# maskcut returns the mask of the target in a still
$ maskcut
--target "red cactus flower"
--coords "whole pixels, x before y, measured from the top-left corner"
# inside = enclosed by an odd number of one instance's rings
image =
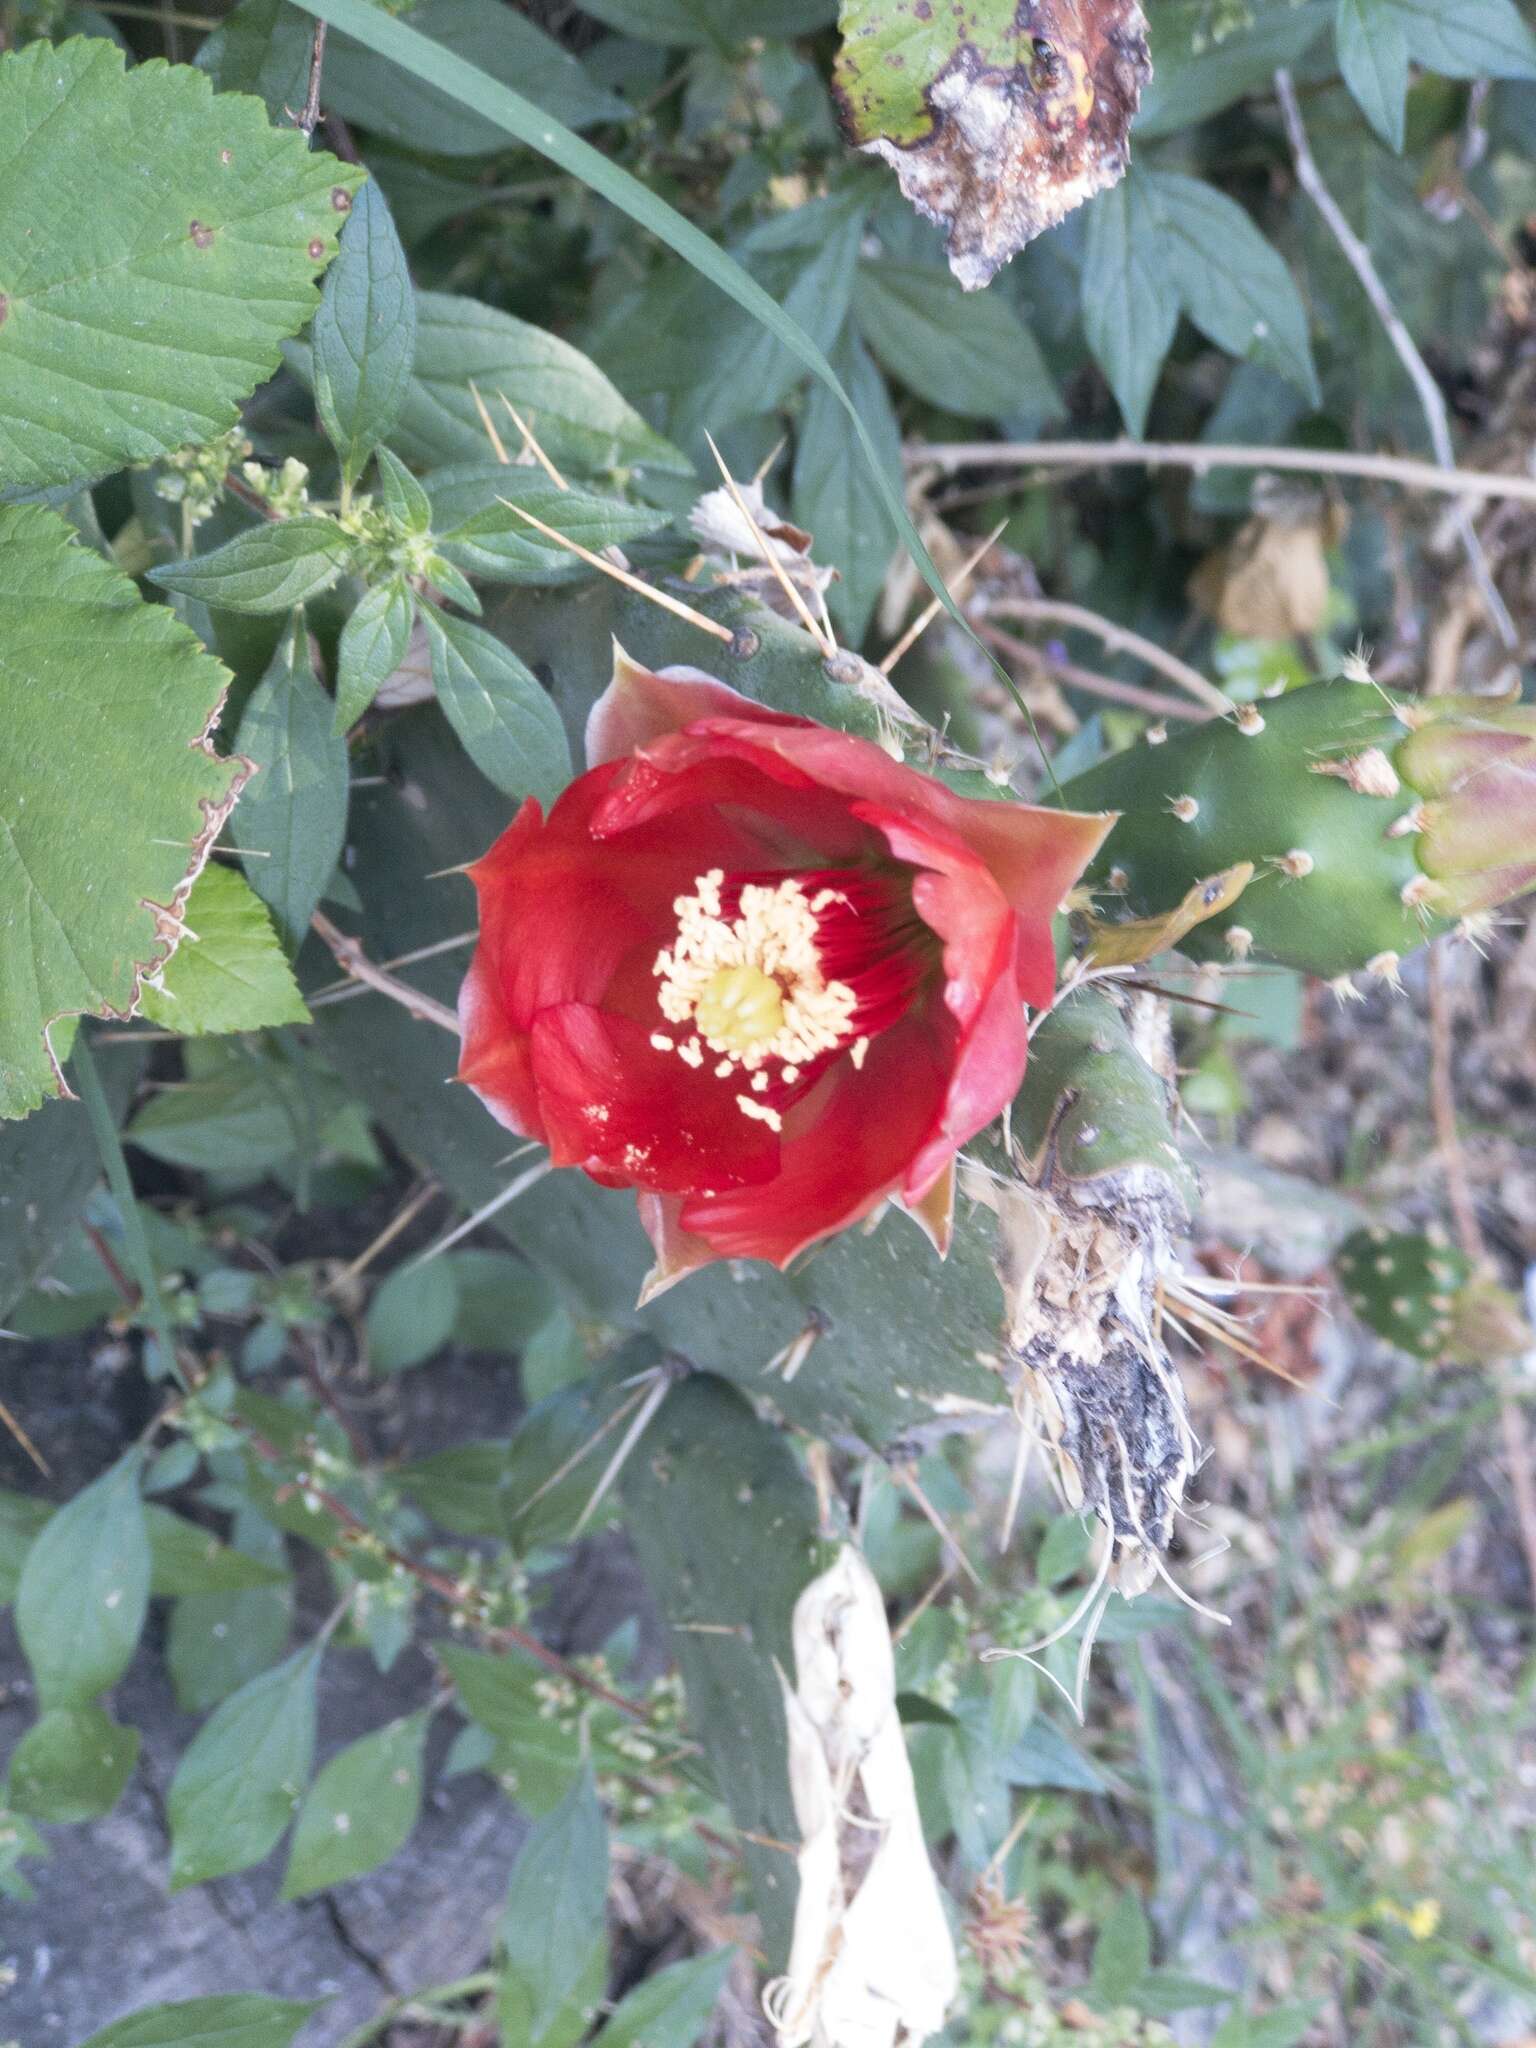
[[[769,711],[695,670],[646,671],[619,654],[613,683],[593,711],[586,736],[590,766],[544,814],[533,799],[471,873],[480,899],[480,940],[461,994],[461,1076],[505,1125],[608,1186],[633,1186],[658,1258],[649,1293],[714,1258],[757,1257],[783,1266],[805,1247],[896,1198],[946,1247],[956,1151],[1012,1099],[1026,1064],[1025,1004],[1046,1005],[1055,986],[1050,917],[1107,832],[1111,819],[961,798],[862,739]]]

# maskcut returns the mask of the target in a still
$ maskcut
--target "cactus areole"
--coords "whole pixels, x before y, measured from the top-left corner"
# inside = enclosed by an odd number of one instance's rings
[[[1199,958],[1263,958],[1329,977],[1371,967],[1391,979],[1399,958],[1458,918],[1477,915],[1536,886],[1536,706],[1459,697],[1395,700],[1370,682],[1338,681],[1309,685],[1156,745],[1130,748],[1064,785],[1064,798],[1082,808],[1114,807],[1123,813],[1088,877],[1107,914],[1147,917],[1174,908],[1193,884],[1242,860],[1254,863],[1255,877],[1232,905],[1179,940],[1182,950]]]
[[[480,900],[480,939],[461,995],[462,1078],[508,1128],[548,1145],[555,1165],[579,1167],[607,1186],[633,1186],[658,1258],[653,1289],[715,1258],[756,1257],[778,1264],[894,1197],[945,1246],[956,1150],[1011,1102],[1026,1064],[1025,1005],[1046,1005],[1055,985],[1050,919],[1101,843],[1111,819],[963,798],[891,758],[875,743],[769,711],[695,670],[646,671],[619,653],[613,682],[588,722],[588,766],[547,815],[533,799],[471,872]]]

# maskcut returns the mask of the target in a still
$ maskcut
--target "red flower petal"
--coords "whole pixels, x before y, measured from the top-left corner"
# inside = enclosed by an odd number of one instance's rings
[[[755,1257],[782,1267],[813,1242],[855,1222],[900,1188],[906,1165],[940,1116],[948,1078],[948,1047],[922,1012],[917,1012],[872,1042],[861,1072],[842,1062],[786,1120],[778,1175],[764,1186],[685,1198],[677,1215],[681,1230],[706,1242],[717,1258]]]
[[[629,1182],[658,1192],[686,1192],[704,1185],[731,1187],[760,1184],[773,1178],[779,1163],[780,1139],[765,1121],[747,1116],[736,1104],[737,1087],[650,1045],[647,1026],[585,1004],[566,1004],[540,1011],[531,1030],[532,1067],[553,1164],[622,1176]]]
[[[690,667],[675,666],[656,673],[633,661],[615,640],[613,677],[589,715],[585,736],[586,757],[589,768],[632,755],[667,734],[707,717],[750,717],[764,723],[778,722],[781,718],[720,681]]]

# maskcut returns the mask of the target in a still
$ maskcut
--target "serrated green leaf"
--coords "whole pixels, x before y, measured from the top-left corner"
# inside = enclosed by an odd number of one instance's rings
[[[553,1812],[567,1796],[582,1767],[583,1747],[579,1730],[549,1717],[533,1688],[545,1675],[540,1668],[521,1658],[493,1656],[452,1644],[439,1644],[438,1653],[457,1684],[462,1709],[495,1740],[488,1767],[519,1806],[537,1817]]]
[[[172,1842],[171,1889],[176,1890],[249,1867],[269,1853],[287,1826],[308,1782],[315,1736],[315,1696],[321,1649],[311,1644],[243,1686],[216,1709],[185,1751],[169,1789],[168,1808]]]
[[[35,486],[96,475],[214,437],[234,423],[238,402],[277,367],[280,341],[300,329],[315,308],[315,274],[332,256],[345,202],[360,176],[292,131],[273,130],[259,101],[233,96],[215,100],[208,80],[189,65],[144,64],[125,73],[123,52],[104,38],[78,38],[57,46],[42,41],[0,57],[0,280],[4,280],[5,316],[0,325],[0,384],[7,396],[0,422],[0,484]]]
[[[240,838],[250,883],[271,910],[286,945],[297,950],[337,861],[345,836],[349,781],[347,746],[333,730],[333,707],[315,676],[302,612],[296,613],[240,722],[238,748],[257,768],[240,809]]]
[[[516,406],[553,462],[564,472],[586,476],[639,465],[668,473],[690,473],[687,458],[651,429],[588,358],[557,336],[474,300],[430,291],[417,295],[417,343],[413,375],[390,440],[407,461],[434,466],[487,459],[492,452],[470,388],[472,382],[489,407],[499,408],[502,396]]]
[[[324,2001],[288,2001],[247,1992],[160,2004],[116,2020],[82,2044],[82,2048],[289,2048],[302,2025]]]
[[[116,1724],[98,1705],[53,1707],[28,1729],[12,1753],[8,1768],[8,1795],[16,1809],[37,1820],[57,1824],[76,1824],[100,1818],[115,1807],[135,1768],[140,1748],[139,1731]]]
[[[323,515],[300,515],[287,519],[263,522],[206,554],[150,571],[150,580],[162,588],[224,610],[248,615],[285,612],[326,590],[340,577],[357,546],[335,521]]]
[[[336,675],[336,704],[332,731],[342,736],[369,708],[376,694],[406,656],[415,612],[412,596],[402,577],[372,586],[349,615],[339,639]]]
[[[594,2041],[593,2048],[694,2048],[711,2016],[737,1951],[727,1947],[669,1965],[643,1980],[622,1999]]]
[[[131,582],[76,539],[68,521],[41,507],[0,508],[0,685],[8,707],[0,734],[0,1117],[25,1114],[58,1088],[44,1033],[57,1020],[76,1013],[119,1014],[131,1011],[141,975],[163,961],[171,945],[154,906],[175,904],[205,834],[215,830],[240,787],[243,769],[198,744],[222,701],[228,674],[164,607],[145,604]]]
[[[425,479],[442,552],[467,572],[482,579],[545,587],[590,579],[597,572],[557,544],[546,539],[518,515],[518,507],[595,553],[655,532],[666,524],[666,514],[572,486],[563,491],[551,479],[522,467],[482,462],[457,464],[434,472]]]
[[[355,484],[373,451],[393,426],[409,383],[415,352],[416,304],[407,261],[387,203],[377,182],[370,179],[360,188],[340,238],[337,259],[328,271],[311,331],[312,370],[316,403],[322,424],[337,453],[347,485]]]
[[[1165,260],[1167,229],[1156,185],[1133,166],[1120,183],[1091,202],[1086,214],[1086,243],[1082,285],[1082,316],[1089,347],[1109,381],[1131,435],[1143,433],[1152,394],[1178,325],[1179,297]]]
[[[1167,4],[1151,9],[1153,76],[1143,95],[1134,138],[1138,143],[1189,128],[1249,94],[1270,95],[1275,68],[1297,65],[1320,36],[1331,11],[1331,0],[1296,0],[1292,5],[1246,8],[1247,20],[1237,19],[1228,35],[1209,34],[1210,14],[1202,0],[1189,4]]]
[[[423,485],[389,448],[379,448],[378,455],[381,505],[391,518],[413,535],[422,535],[430,532],[432,521],[431,504]]]
[[[1105,1919],[1095,1943],[1089,1985],[1096,1999],[1108,2007],[1129,2004],[1151,1965],[1151,1934],[1141,1902],[1132,1891],[1123,1892]]]
[[[165,1507],[151,1503],[144,1510],[151,1555],[150,1593],[162,1597],[241,1591],[285,1582],[289,1576],[281,1564],[264,1562],[222,1542],[217,1536]]]
[[[464,1536],[502,1536],[506,1509],[503,1498],[508,1442],[503,1439],[458,1445],[414,1461],[398,1469],[396,1477],[400,1486],[427,1515],[453,1534]]]
[[[929,266],[879,261],[860,265],[854,313],[863,340],[892,376],[930,403],[959,416],[989,419],[1020,416],[1033,427],[1062,411],[1060,395],[1034,339],[1011,304],[999,292],[968,294],[948,271]]]
[[[512,1872],[498,1930],[504,1957],[503,2013],[509,2001],[524,2014],[528,2040],[537,2042],[583,1980],[594,1945],[605,1940],[605,1907],[609,1867],[607,1827],[589,1768],[583,1770],[559,1806],[534,1824],[521,1847]]]
[[[421,1363],[442,1348],[452,1334],[458,1302],[455,1272],[446,1259],[438,1258],[423,1264],[399,1268],[388,1276],[370,1302],[366,1318],[367,1354],[370,1365],[375,1372],[396,1373]]]
[[[423,1748],[428,1716],[423,1711],[397,1720],[353,1742],[327,1763],[317,1776],[300,1810],[280,1896],[285,1899],[304,1897],[372,1870],[397,1853],[414,1829],[421,1805]]]
[[[1382,0],[1337,0],[1335,35],[1339,66],[1346,85],[1376,132],[1400,155],[1404,143],[1406,94],[1409,80],[1409,52],[1401,21],[1391,7]]]
[[[532,23],[495,0],[419,0],[411,15],[413,27],[436,43],[524,93],[536,105],[574,129],[628,116],[627,104],[590,83],[577,58]],[[450,156],[486,154],[505,147],[500,131],[417,77],[395,68],[349,37],[338,37],[326,51],[325,102],[349,121],[408,146]]]
[[[1166,269],[1186,314],[1220,347],[1241,359],[1260,363],[1292,379],[1315,405],[1321,397],[1308,335],[1306,311],[1289,269],[1240,205],[1205,182],[1176,172],[1145,173],[1154,190],[1161,217],[1161,242],[1152,257]]]
[[[145,1617],[150,1575],[150,1554],[139,1484],[143,1456],[136,1448],[57,1510],[29,1548],[16,1597],[16,1625],[42,1707],[84,1706],[120,1678],[134,1654]]]
[[[550,696],[508,646],[488,632],[428,605],[422,612],[430,640],[433,678],[438,701],[475,764],[500,790],[513,797],[537,796],[548,805],[571,778],[570,752],[564,726]]]
[[[140,1006],[143,1016],[167,1029],[187,1035],[239,1032],[308,1021],[309,1014],[264,904],[236,870],[212,861],[194,883],[183,917],[187,929],[167,966],[143,987]]]

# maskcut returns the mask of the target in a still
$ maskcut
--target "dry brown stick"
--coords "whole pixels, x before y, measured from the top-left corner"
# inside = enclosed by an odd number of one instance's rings
[[[1229,697],[1198,671],[1139,633],[1078,604],[1056,599],[1000,597],[988,601],[985,614],[1029,623],[1052,624],[1085,632],[1099,639],[1110,653],[1125,653],[1168,678],[1215,715],[1228,715],[1237,708]]]
[[[1148,442],[1120,439],[1112,441],[1084,441],[909,443],[903,453],[909,467],[932,467],[946,473],[965,468],[1186,468],[1200,476],[1211,470],[1239,469],[1351,476],[1438,494],[1485,500],[1516,500],[1536,504],[1536,477],[1439,466],[1424,460],[1358,452],[1195,442]]]
[[[1002,653],[1095,696],[1134,708],[1155,716],[1199,721],[1204,715],[1201,710],[1185,700],[1106,677],[1049,654],[1025,640],[983,620],[974,622],[979,637]]]
[[[458,1018],[446,1006],[387,973],[369,960],[358,941],[341,932],[324,913],[316,911],[311,920],[311,927],[331,951],[338,964],[351,977],[393,1000],[419,1020],[431,1022],[457,1038],[459,1034]]]
[[[342,1291],[365,1270],[379,1254],[405,1230],[427,1204],[442,1191],[440,1182],[430,1178],[418,1187],[370,1242],[348,1265],[335,1274],[322,1291],[326,1295],[334,1295]]]
[[[311,139],[319,120],[321,81],[327,34],[327,23],[317,19],[314,24],[306,99],[302,114],[297,125],[307,138]]]
[[[1355,233],[1322,176],[1314,159],[1289,71],[1282,67],[1274,74],[1274,83],[1299,181],[1317,209],[1364,292],[1414,386],[1439,468],[1450,471],[1456,466],[1445,399],[1385,287],[1368,248]],[[1507,650],[1519,645],[1518,631],[1498,590],[1466,503],[1454,507],[1453,520],[1487,613]]]
[[[1431,1047],[1431,1102],[1439,1156],[1460,1246],[1465,1256],[1478,1268],[1487,1268],[1487,1254],[1458,1127],[1452,1061],[1452,1016],[1442,957],[1443,940],[1428,948],[1428,1000]],[[1536,1603],[1536,1479],[1524,1418],[1512,1384],[1509,1359],[1499,1358],[1488,1362],[1496,1390],[1505,1458],[1533,1602]]]

